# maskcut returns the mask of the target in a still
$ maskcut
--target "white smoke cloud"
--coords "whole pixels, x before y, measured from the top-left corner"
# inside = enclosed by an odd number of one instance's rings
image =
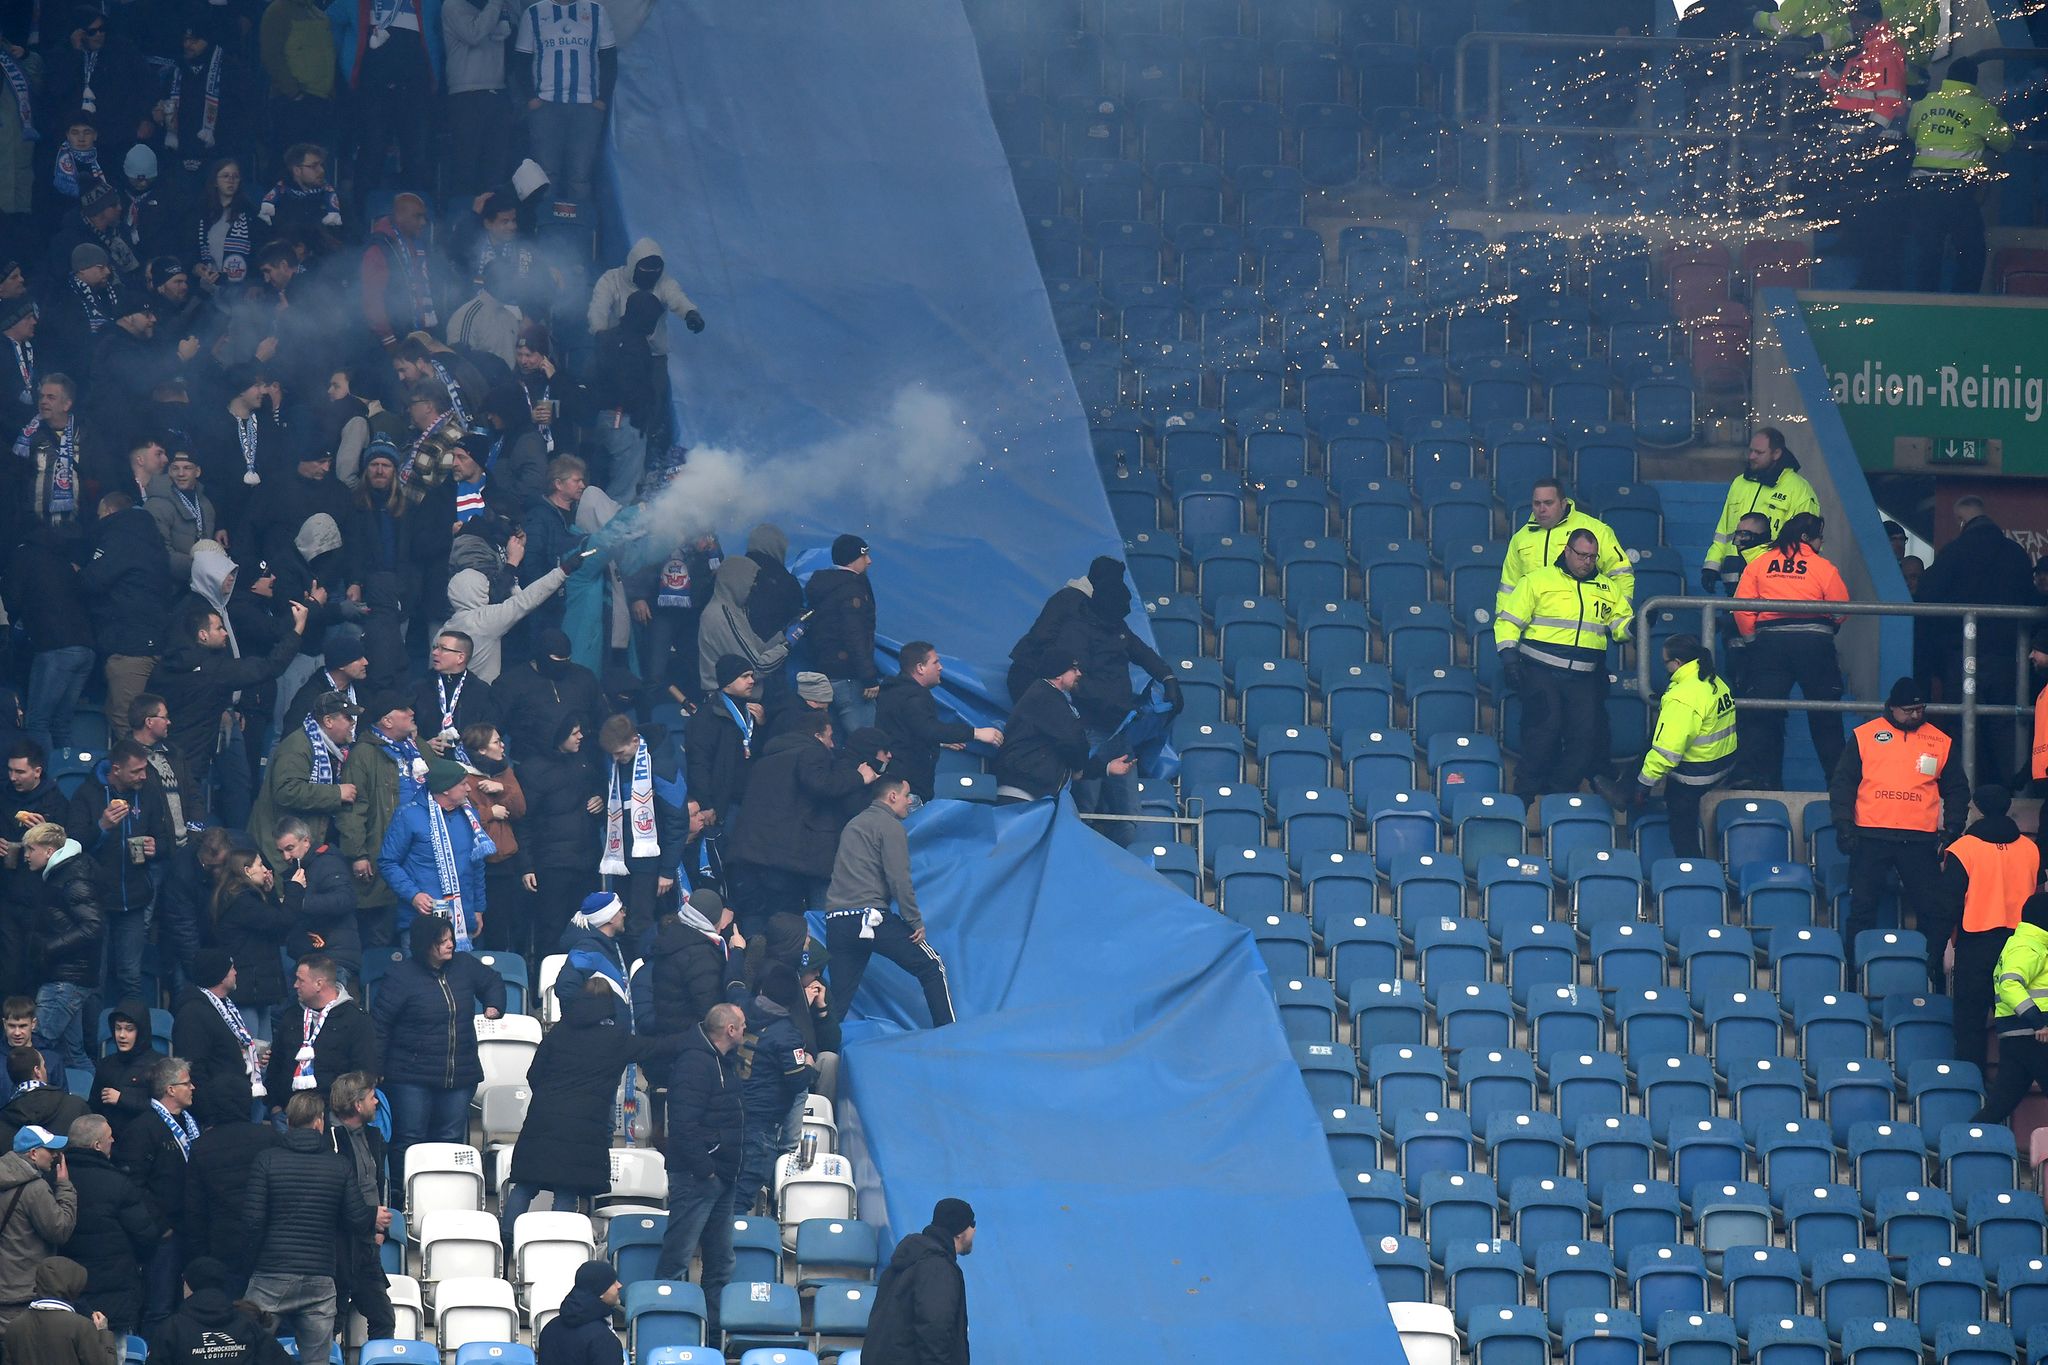
[[[984,446],[953,399],[921,389],[903,388],[870,427],[782,453],[762,454],[714,446],[693,447],[680,471],[660,491],[620,516],[621,531],[666,545],[709,532],[738,530],[772,517],[832,513],[835,521],[846,522],[849,509],[862,508],[887,521],[915,511],[930,495],[960,482],[985,458]]]

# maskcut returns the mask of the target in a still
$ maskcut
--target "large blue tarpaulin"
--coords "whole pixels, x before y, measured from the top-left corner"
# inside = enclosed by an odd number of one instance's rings
[[[866,4],[663,0],[623,54],[609,151],[627,238],[650,235],[709,323],[699,336],[672,325],[671,366],[683,442],[770,457],[871,432],[889,433],[900,394],[928,394],[957,407],[982,454],[967,476],[925,501],[913,476],[877,459],[853,496],[799,476],[774,491],[772,514],[802,549],[851,529],[869,536],[884,633],[895,641],[930,638],[954,661],[948,687],[1001,694],[1008,650],[1052,591],[1119,544],[981,81],[974,42],[958,0],[870,0]]]
[[[976,1361],[1143,1361],[1207,1363],[1402,1359],[1373,1270],[1330,1164],[1324,1137],[1277,1020],[1263,966],[1247,931],[1190,899],[1083,825],[1066,802],[999,808],[943,801],[912,816],[913,869],[931,940],[946,960],[959,1023],[930,1030],[921,992],[907,974],[877,959],[855,1007],[881,1021],[846,1046],[841,1117],[863,1167],[862,1217],[876,1218],[885,1186],[887,1224],[896,1237],[920,1229],[938,1197],[964,1196],[978,1211],[978,1243],[966,1265]]]

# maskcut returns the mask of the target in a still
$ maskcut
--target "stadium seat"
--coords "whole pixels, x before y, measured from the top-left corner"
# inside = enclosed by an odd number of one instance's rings
[[[1626,1076],[1621,1058],[1608,1053],[1563,1051],[1545,1054],[1551,1104],[1567,1131],[1579,1131],[1584,1121],[1626,1113]]]
[[[406,1209],[415,1228],[427,1214],[439,1210],[481,1210],[484,1205],[484,1175],[481,1155],[474,1146],[452,1143],[416,1143],[405,1150]]]
[[[1500,1198],[1492,1178],[1465,1170],[1434,1170],[1424,1175],[1419,1185],[1418,1200],[1423,1222],[1424,1235],[1433,1263],[1445,1265],[1445,1254],[1451,1247],[1491,1241],[1498,1235],[1496,1223]]]
[[[1511,993],[1517,1005],[1527,1006],[1537,991],[1548,988],[1575,984],[1577,949],[1569,927],[1556,921],[1505,926],[1501,940],[1501,950],[1506,958],[1508,979]]]
[[[1979,1193],[2013,1189],[2019,1182],[2019,1163],[2016,1139],[2011,1127],[2003,1124],[1993,1125],[1964,1124],[1947,1126],[1939,1131],[1937,1155],[1942,1174],[1942,1186],[1953,1200],[1964,1207]]]
[[[1318,867],[1312,862],[1308,873],[1322,872],[1322,877],[1304,876],[1309,896],[1312,923],[1321,922],[1323,942],[1333,980],[1348,994],[1353,980],[1393,978],[1399,971],[1399,934],[1394,920],[1371,913],[1371,883],[1366,881],[1363,898],[1357,895],[1358,879],[1337,875],[1346,870],[1342,867]],[[1328,909],[1338,905],[1364,912],[1345,915]]]
[[[1666,1245],[1636,1245],[1627,1255],[1627,1275],[1634,1312],[1645,1322],[1658,1322],[1668,1314],[1704,1314],[1708,1308],[1708,1274],[1704,1259],[1697,1247],[1670,1244]]]
[[[1316,1043],[1294,1043],[1291,1048],[1313,1102],[1323,1109],[1348,1105],[1355,1100],[1358,1066],[1355,1055],[1350,1047],[1340,1044]]]
[[[450,1278],[437,1284],[434,1297],[436,1341],[443,1352],[457,1353],[471,1342],[508,1342],[516,1339],[519,1325],[519,1312],[511,1283],[497,1278]]]
[[[1422,1180],[1433,1171],[1470,1171],[1471,1165],[1472,1132],[1469,1119],[1460,1111],[1447,1109],[1397,1110],[1395,1121],[1395,1148],[1405,1186],[1411,1196],[1419,1195]],[[1388,1112],[1383,1102],[1380,1110]]]
[[[637,1214],[614,1217],[607,1222],[607,1252],[622,1283],[629,1286],[644,1280],[652,1280],[659,1257],[660,1245],[666,1231],[666,1215]]]
[[[1607,1232],[1606,1242],[1619,1261],[1625,1263],[1637,1249],[1677,1243],[1682,1217],[1682,1202],[1677,1188],[1665,1181],[1638,1181],[1612,1183],[1603,1191],[1601,1205]]]
[[[1618,995],[1612,1002],[1612,1016],[1622,1043],[1621,1050],[1632,1075],[1641,1075],[1646,1067],[1691,1052],[1692,1014],[1683,996],[1665,989]],[[1701,1057],[1699,1061],[1711,1073],[1711,1067]]]
[[[1751,1365],[1825,1365],[1832,1358],[1826,1325],[1815,1318],[1800,1316],[1789,1310],[1782,1314],[1765,1315],[1751,1320],[1746,1333]]]
[[[1924,1254],[1955,1251],[1956,1212],[1946,1192],[1928,1187],[1886,1189],[1878,1192],[1876,1200],[1875,1229],[1883,1251],[1894,1259],[1907,1259]]]
[[[513,1225],[513,1267],[515,1284],[531,1285],[548,1278],[573,1278],[578,1267],[595,1257],[595,1236],[589,1217],[577,1212],[552,1211],[523,1213]],[[422,1244],[424,1261],[428,1232],[423,1231]],[[437,1278],[427,1273],[423,1278]]]
[[[1765,1322],[1799,1314],[1806,1277],[1796,1254],[1784,1248],[1761,1244],[1732,1249],[1724,1255],[1722,1266],[1725,1308],[1755,1349],[1757,1329]],[[1825,1347],[1825,1332],[1822,1328],[1822,1343]]]
[[[1733,1365],[1737,1357],[1738,1335],[1734,1320],[1725,1314],[1715,1313],[1669,1311],[1655,1322],[1654,1331],[1663,1365]]]
[[[1926,940],[1919,932],[1880,928],[1859,933],[1852,947],[1861,993],[1882,1000],[1897,996],[1923,996],[1929,993]]]
[[[1679,959],[1686,988],[1690,993],[1696,1008],[1704,1010],[1707,1001],[1749,991],[1755,984],[1755,946],[1747,931],[1735,926],[1716,925],[1686,928],[1680,935]]]
[[[1906,1088],[1912,1119],[1925,1132],[1939,1135],[1955,1124],[1966,1124],[1983,1104],[1984,1086],[1981,1070],[1973,1064],[1956,1061],[1917,1062],[1907,1069]],[[1987,1264],[1998,1264],[1987,1258]]]
[[[1704,1181],[1691,1186],[1690,1195],[1698,1241],[1710,1264],[1721,1269],[1732,1248],[1769,1245],[1774,1213],[1767,1191],[1752,1183],[1738,1180],[1724,1183]]]
[[[1460,1330],[1467,1330],[1474,1316],[1492,1310],[1519,1307],[1527,1267],[1522,1253],[1513,1241],[1489,1239],[1447,1245],[1444,1258],[1445,1277],[1454,1318]]]
[[[1775,862],[1748,863],[1737,869],[1738,894],[1744,909],[1744,917],[1761,944],[1769,949],[1776,931],[1783,929],[1795,931],[1812,926],[1814,921],[1814,880],[1812,871],[1804,865]]]
[[[1849,1365],[1919,1365],[1924,1349],[1922,1336],[1916,1325],[1903,1319],[1870,1315],[1839,1326],[1842,1356]]]
[[[1471,982],[1453,989],[1436,1006],[1440,1039],[1447,1052],[1505,1049],[1512,1045],[1515,1032],[1515,1007],[1505,987],[1493,982]]]
[[[1562,1332],[1567,1315],[1582,1309],[1612,1309],[1616,1272],[1611,1252],[1602,1244],[1583,1242],[1542,1245],[1536,1249],[1535,1273],[1539,1288],[1541,1303],[1553,1331]]]
[[[1644,877],[1638,856],[1624,849],[1582,847],[1569,852],[1564,863],[1575,922],[1581,935],[1589,936],[1596,926],[1637,921],[1641,914]]]
[[[2040,1199],[2015,1190],[1977,1193],[1965,1205],[1970,1249],[1986,1266],[2002,1266],[2014,1258],[2048,1257],[2048,1215]]]
[[[1549,1332],[1542,1313],[1535,1307],[1491,1307],[1472,1314],[1467,1331],[1474,1365],[1549,1365]]]
[[[1277,850],[1258,848],[1220,848],[1216,852],[1217,905],[1234,920],[1254,929],[1273,924],[1275,940],[1288,937],[1288,874],[1285,856]],[[1306,975],[1306,967],[1296,965],[1289,975]],[[1284,959],[1292,955],[1284,950],[1279,956]]]
[[[1939,1321],[1935,1336],[1935,1359],[1939,1365],[2013,1365],[2019,1357],[2011,1331],[2001,1323],[1951,1320]]]
[[[1976,1257],[1946,1252],[1913,1255],[1907,1262],[1905,1280],[1910,1312],[1915,1319],[1927,1322],[1970,1321],[1984,1316],[1987,1278],[1984,1268]]]
[[[1327,1143],[1335,1166],[1341,1171],[1347,1169],[1370,1169],[1378,1163],[1380,1130],[1378,1117],[1370,1107],[1351,1104],[1323,1107],[1321,1114]]]
[[[720,1294],[719,1317],[728,1353],[761,1347],[801,1349],[801,1307],[796,1289],[781,1283],[736,1282],[725,1285]]]
[[[1368,1244],[1383,1295],[1389,1304],[1426,1302],[1429,1296],[1430,1264],[1426,1249],[1420,1239],[1388,1234]]]
[[[1345,1189],[1352,1213],[1361,1235],[1370,1247],[1384,1239],[1402,1237],[1405,1225],[1405,1196],[1399,1175],[1388,1171],[1372,1169],[1356,1169],[1339,1172],[1340,1185]]]
[[[1845,966],[1844,955],[1839,935],[1831,929],[1800,928],[1771,934],[1767,954],[1776,991],[1781,1001],[1789,1005],[1803,999],[1820,999],[1842,991]]]
[[[1759,1058],[1779,1056],[1782,1041],[1780,1005],[1774,993],[1766,991],[1740,990],[1702,1001],[1702,1018],[1709,1041],[1709,1055],[1713,1058],[1717,1072],[1728,1078],[1740,1064]]]
[[[1702,1117],[1675,1125],[1667,1140],[1672,1180],[1689,1204],[1696,1188],[1703,1184],[1721,1184],[1747,1178],[1748,1138],[1740,1124],[1732,1118]]]
[[[1335,1036],[1336,1003],[1333,986],[1326,981],[1312,976],[1279,981],[1275,986],[1275,998],[1283,1027],[1290,1041],[1308,1043],[1329,1043]]]
[[[1510,1228],[1515,1241],[1534,1247],[1552,1243],[1584,1240],[1590,1218],[1590,1205],[1583,1182],[1570,1178],[1525,1178],[1516,1181],[1510,1188]]]
[[[1612,1114],[1582,1118],[1575,1133],[1575,1146],[1579,1164],[1578,1178],[1603,1202],[1607,1191],[1650,1180],[1654,1140],[1647,1120],[1638,1115]]]

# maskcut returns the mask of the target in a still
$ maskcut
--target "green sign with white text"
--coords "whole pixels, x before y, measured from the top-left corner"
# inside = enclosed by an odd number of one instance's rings
[[[2048,306],[2038,301],[1968,299],[1892,301],[1883,295],[1801,294],[1800,300],[1809,332],[1825,370],[1829,389],[1865,470],[1944,467],[2014,475],[2048,474]]]

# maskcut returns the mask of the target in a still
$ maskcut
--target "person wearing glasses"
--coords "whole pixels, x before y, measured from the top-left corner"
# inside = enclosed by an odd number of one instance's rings
[[[141,1323],[145,1335],[176,1308],[178,1279],[185,1252],[179,1235],[186,1218],[186,1168],[201,1129],[191,1111],[194,1094],[191,1066],[187,1060],[172,1055],[157,1063],[152,1076],[153,1099],[146,1110],[124,1124],[116,1140],[114,1159],[141,1188],[158,1224],[166,1231],[144,1270],[144,1304]]]
[[[1971,798],[1962,763],[1949,735],[1925,720],[1925,696],[1913,678],[1901,678],[1892,685],[1883,715],[1856,728],[1835,769],[1829,791],[1837,839],[1850,858],[1851,897],[1844,937],[1853,956],[1858,935],[1875,927],[1877,904],[1889,870],[1899,875],[1902,905],[1915,907],[1927,947],[1930,988],[1943,992],[1945,952],[1961,914],[1941,885],[1940,853],[1963,832]]]

